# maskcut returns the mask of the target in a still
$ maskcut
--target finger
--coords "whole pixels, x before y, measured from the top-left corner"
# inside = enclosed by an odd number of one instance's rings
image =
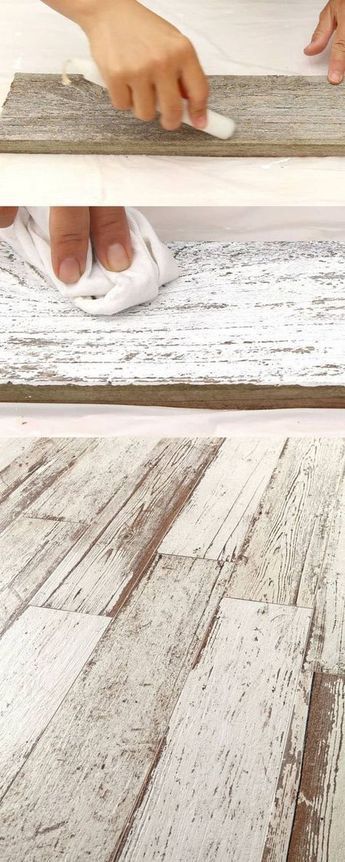
[[[170,131],[176,130],[181,125],[183,108],[182,98],[178,80],[175,73],[169,73],[157,80],[157,101],[159,105],[160,118],[160,122],[163,128]]]
[[[337,28],[333,42],[331,52],[329,63],[328,78],[329,82],[333,84],[338,84],[343,81],[345,70],[345,23]]]
[[[0,207],[0,228],[6,228],[12,225],[16,217],[18,211],[18,207]]]
[[[88,207],[52,207],[50,211],[50,231],[52,266],[58,278],[66,284],[73,284],[77,282],[85,270],[90,230],[90,215]]]
[[[312,36],[311,42],[309,44],[304,50],[304,54],[311,56],[321,53],[326,47],[336,27],[336,21],[329,2],[326,7],[322,11],[319,18],[319,23]]]
[[[136,117],[144,121],[150,121],[154,119],[156,115],[156,94],[153,86],[149,81],[133,82],[132,87],[133,111]]]
[[[200,129],[204,128],[207,122],[207,105],[209,93],[209,88],[207,79],[203,71],[196,54],[193,48],[192,55],[183,68],[181,78],[181,86],[187,97],[189,114],[193,125]]]
[[[125,208],[121,207],[92,207],[90,211],[91,227],[91,235],[94,249],[97,257],[106,269],[116,272],[123,271],[129,267],[133,256],[130,234]]]
[[[119,110],[130,110],[133,104],[131,91],[129,87],[120,76],[115,76],[107,79],[106,81],[109,94],[113,107]]]

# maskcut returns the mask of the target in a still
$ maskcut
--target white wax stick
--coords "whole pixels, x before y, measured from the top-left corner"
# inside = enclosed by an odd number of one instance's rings
[[[80,74],[87,80],[104,88],[107,88],[95,63],[91,60],[75,58],[68,61],[66,64],[63,78],[68,84],[68,74]],[[207,112],[207,125],[202,129],[196,129],[215,137],[225,140],[230,138],[234,133],[236,126],[233,120],[210,109]],[[188,102],[184,100],[184,104],[182,122],[190,127],[195,128],[189,116],[188,107]]]

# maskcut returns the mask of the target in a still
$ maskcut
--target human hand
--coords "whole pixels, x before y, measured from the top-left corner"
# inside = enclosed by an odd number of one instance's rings
[[[136,117],[145,121],[154,120],[158,104],[162,126],[168,130],[178,129],[182,121],[183,98],[187,99],[190,117],[194,126],[202,129],[206,125],[207,117],[208,83],[192,44],[179,30],[135,0],[44,0],[47,4],[69,17],[81,26],[89,40],[91,52],[106,84],[113,106],[121,110],[132,110]]]
[[[132,250],[129,229],[125,209],[120,207],[50,207],[50,236],[52,263],[55,274],[64,284],[73,284],[77,282],[85,270],[88,246],[90,238],[97,257],[106,269],[117,272],[123,271],[129,267],[132,259]],[[15,219],[18,208],[10,207],[0,207],[0,228],[9,227]]]
[[[321,12],[319,18],[319,22],[313,34],[310,44],[304,49],[304,53],[309,56],[313,56],[321,53],[327,46],[332,36],[334,35],[332,42],[331,51],[328,68],[328,81],[333,84],[338,84],[342,82],[345,74],[345,0],[330,0]]]

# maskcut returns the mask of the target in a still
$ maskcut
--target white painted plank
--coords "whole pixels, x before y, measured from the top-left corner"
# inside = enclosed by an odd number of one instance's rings
[[[249,438],[245,439],[227,439],[188,502],[165,537],[159,549],[160,553],[202,557],[209,559],[231,560],[232,556],[238,553],[250,523],[279,458],[284,442],[281,438],[262,439]]]
[[[21,516],[0,533],[0,632],[16,616],[30,600],[34,600],[35,593],[50,574],[67,553],[82,533],[83,529],[74,524],[46,519],[28,518]]]
[[[27,440],[25,447],[20,447],[20,440],[13,440],[7,448],[7,440],[3,448],[3,441],[1,441],[1,446],[0,461],[1,465],[0,480],[0,501],[5,500],[10,494],[14,490],[28,479],[30,475],[35,475],[35,472],[40,470],[45,460],[49,461],[54,451],[54,447],[58,448],[59,443],[48,439]]]
[[[164,749],[122,852],[118,857],[123,862],[139,862],[168,859],[173,862],[189,859],[216,862],[260,862],[290,721],[311,615],[307,609],[270,606],[257,603],[224,599],[221,604],[219,615],[198,664],[189,676],[172,717]]]
[[[305,736],[313,674],[309,670],[301,672],[299,680],[288,734],[273,806],[270,817],[264,851],[261,862],[276,862],[287,859],[289,845],[299,787]]]
[[[314,669],[331,673],[345,673],[345,485],[343,471],[340,471],[338,493],[334,495],[332,516],[319,547],[319,556],[312,569],[315,573],[312,585],[309,578],[303,577],[301,583],[297,600],[297,604],[302,605],[309,599],[313,587],[315,592],[313,598],[315,609],[309,645],[306,660],[307,664]]]
[[[207,242],[173,243],[172,247],[181,268],[181,277],[160,292],[157,301],[124,313],[112,319],[88,318],[63,300],[44,278],[13,255],[3,243],[0,247],[0,386],[9,382],[35,385],[64,384],[96,385],[146,383],[241,383],[321,385],[345,384],[344,329],[344,249],[342,243],[333,241],[311,242]]]
[[[61,477],[83,453],[93,445],[93,440],[78,438],[61,439],[48,441],[48,449],[46,441],[37,441],[33,450],[33,461],[36,457],[36,450],[41,453],[38,462],[34,461],[33,469],[28,468],[26,478],[22,476],[20,464],[14,463],[13,467],[14,473],[19,477],[14,482],[14,488],[2,502],[0,508],[0,528],[3,529],[17,518],[30,504],[34,502],[50,483]]]
[[[165,533],[223,442],[219,439],[189,438],[185,440],[181,439],[162,441],[154,448],[138,471],[131,475],[124,488],[120,490],[103,510],[93,526],[73,547],[35,597],[35,604],[84,612],[97,613],[111,612],[122,600],[122,596],[134,585],[150,562]]]
[[[320,531],[329,527],[333,502],[339,479],[345,465],[345,443],[343,439],[321,438],[290,438],[260,505],[259,511],[250,528],[237,560],[228,568],[231,575],[228,595],[234,597],[281,603],[294,603],[297,597],[300,580],[313,559],[312,548],[318,549],[320,544]]]
[[[102,509],[117,492],[146,458],[157,442],[154,437],[128,439],[123,437],[109,439],[103,438],[93,441],[93,445],[84,452],[77,461],[72,464],[70,469],[48,486],[27,511],[28,516],[62,518],[77,522],[92,522],[99,514]]]
[[[0,438],[0,488],[2,483],[2,473],[14,460],[23,458],[27,452],[33,445],[33,441],[29,438],[11,437],[13,438]]]
[[[28,757],[32,748],[43,732],[105,630],[109,622],[103,618],[30,607],[3,636],[0,642],[0,797],[4,794]]]
[[[36,856],[39,862],[51,862],[58,859],[108,861],[132,812],[166,730],[171,713],[224,590],[219,564],[211,561],[164,557],[155,565],[132,595],[130,600],[109,627],[93,654],[92,659],[84,669],[5,797],[0,808],[0,829],[2,858],[17,862]]]
[[[287,862],[337,862],[345,858],[344,814],[345,780],[345,753],[344,749],[345,727],[345,680],[343,676],[316,674],[314,678],[306,738],[300,787]]]

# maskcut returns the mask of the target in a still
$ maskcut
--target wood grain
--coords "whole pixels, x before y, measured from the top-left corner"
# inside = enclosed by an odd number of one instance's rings
[[[271,810],[263,855],[259,862],[286,862],[299,786],[302,764],[306,727],[313,676],[312,671],[308,670],[301,673],[299,680],[293,707],[293,711],[280,770],[279,778],[276,785],[274,803]]]
[[[345,766],[344,747],[345,715],[345,678],[335,675],[315,674],[307,730],[301,781],[288,857],[288,862],[331,862],[343,859],[345,852],[344,823]]]
[[[148,456],[143,465],[129,477],[126,484],[103,509],[93,525],[74,545],[35,596],[35,604],[69,610],[76,610],[88,613],[115,613],[148,567],[163,537],[222,444],[222,439],[209,440],[200,438],[161,441]]]
[[[333,512],[333,495],[337,487],[340,471],[344,470],[345,460],[344,440],[327,438],[316,439],[304,438],[290,438],[249,529],[237,559],[224,565],[230,574],[229,595],[233,597],[292,604],[296,603],[301,577],[306,576],[305,570],[313,566],[313,550],[318,551],[320,532],[329,527]]]
[[[161,290],[156,301],[110,318],[90,318],[68,304],[42,276],[22,261],[4,244],[0,244],[0,398],[7,401],[41,401],[131,404],[246,409],[294,407],[345,407],[344,319],[345,315],[344,270],[344,243],[326,242],[292,242],[234,243],[218,242],[172,243],[172,249],[182,272],[179,278]]]
[[[112,107],[106,92],[78,76],[71,76],[71,86],[64,86],[59,75],[16,74],[8,97],[4,106],[0,123],[0,152],[129,154],[189,156],[334,156],[345,155],[345,121],[343,117],[343,87],[331,87],[324,76],[210,76],[210,105],[213,109],[233,118],[237,125],[234,136],[227,141],[222,141],[196,131],[186,126],[175,132],[165,132],[157,121],[143,124],[127,112],[116,112]]]
[[[221,604],[219,615],[198,664],[189,676],[171,720],[165,746],[127,841],[115,857],[123,862],[139,862],[167,859],[171,862],[179,862],[183,859],[238,862],[258,862],[261,858],[275,786],[278,778],[311,615],[307,609],[275,607],[249,602],[225,599]]]
[[[225,440],[215,459],[198,485],[189,500],[165,537],[159,549],[159,553],[176,554],[186,556],[227,561],[238,554],[252,519],[255,514],[262,496],[275,468],[285,441],[279,438],[263,439],[248,438],[243,440],[229,439]]]
[[[0,810],[2,859],[22,862],[23,858],[37,858],[42,862],[68,858],[81,860],[89,857],[98,862],[108,862],[126,824],[132,814],[166,732],[171,713],[224,590],[219,563],[165,557],[153,567],[117,618],[110,625],[92,656],[39,741],[3,800]]]
[[[0,701],[1,705],[0,720],[0,799],[4,795],[61,703],[107,627],[108,622],[104,618],[52,611],[42,608],[28,608],[0,640]]]

